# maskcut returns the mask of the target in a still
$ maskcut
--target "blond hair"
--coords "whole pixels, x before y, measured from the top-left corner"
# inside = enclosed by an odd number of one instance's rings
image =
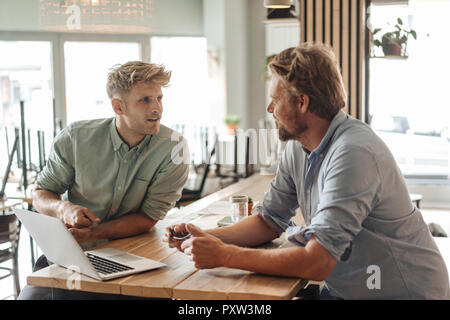
[[[108,75],[106,88],[108,96],[111,99],[115,98],[118,94],[121,97],[128,95],[133,85],[137,83],[150,82],[164,87],[168,85],[171,77],[171,72],[166,70],[163,65],[159,65],[147,63],[140,61],[131,61],[121,65],[116,65],[113,67]]]
[[[292,47],[284,50],[273,58],[269,66],[272,74],[277,74],[281,79],[291,98],[295,98],[302,94],[309,96],[309,110],[318,116],[326,119],[331,120],[341,108],[345,107],[347,98],[340,70],[333,52],[331,48],[322,44],[305,43],[297,47]]]

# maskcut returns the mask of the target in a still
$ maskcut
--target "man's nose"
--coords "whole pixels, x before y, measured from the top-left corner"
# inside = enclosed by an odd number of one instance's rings
[[[274,110],[273,105],[273,103],[269,103],[267,107],[267,112],[269,113],[273,113],[273,108]]]
[[[163,109],[162,104],[162,102],[161,101],[157,101],[153,106],[152,104],[152,113],[155,114],[162,114]]]

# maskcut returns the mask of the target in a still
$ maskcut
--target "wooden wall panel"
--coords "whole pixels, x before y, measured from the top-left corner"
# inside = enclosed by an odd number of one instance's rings
[[[341,26],[340,30],[341,36],[341,70],[345,87],[347,94],[347,100],[348,102],[346,108],[344,109],[346,113],[351,113],[349,112],[351,101],[351,96],[349,88],[350,66],[349,62],[350,56],[350,44],[349,31],[351,27],[349,22],[352,20],[350,20],[349,3],[352,0],[341,0]]]
[[[341,30],[341,1],[343,0],[331,0],[333,4],[333,9],[332,13],[333,19],[332,40],[332,46],[334,49],[335,54],[338,61],[341,61]]]
[[[332,15],[331,10],[331,4],[332,2],[328,0],[323,0],[324,4],[323,3],[324,15],[324,43],[328,45],[331,45],[331,37],[332,29],[331,22],[332,24],[331,15]]]
[[[314,24],[315,20],[314,9],[314,2],[318,0],[305,0],[307,3],[307,12],[306,10],[307,17],[309,24],[305,30],[307,36],[306,38],[308,42],[313,41],[314,41],[314,30],[315,26]]]
[[[358,15],[357,10],[357,2],[360,0],[351,0],[350,13],[351,18],[350,39],[349,43],[350,57],[349,61],[350,65],[350,69],[349,72],[350,76],[349,83],[349,88],[353,88],[350,91],[351,96],[350,97],[351,104],[349,104],[351,108],[349,113],[354,117],[357,118],[357,112],[358,104],[360,104],[357,100],[357,93],[358,89],[357,78],[358,67],[357,62],[358,61],[357,56],[358,51],[357,44],[357,33],[358,35],[357,19]]]
[[[324,42],[323,34],[324,30],[324,22],[323,5],[323,1],[321,0],[316,0],[315,3],[315,31],[315,37],[314,41],[319,42]]]
[[[300,0],[301,22],[301,42],[315,42],[329,44],[333,49],[340,66],[348,98],[345,111],[354,117],[365,121],[364,105],[367,95],[367,58],[369,51],[366,39],[367,35],[366,30],[366,12],[370,1],[366,0]]]

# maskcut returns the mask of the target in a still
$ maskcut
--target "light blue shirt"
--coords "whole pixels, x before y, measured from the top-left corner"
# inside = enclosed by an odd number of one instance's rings
[[[259,214],[281,234],[284,230],[287,239],[297,245],[304,246],[313,234],[317,240],[336,260],[337,264],[325,282],[332,295],[346,299],[449,299],[449,279],[444,261],[419,210],[413,206],[403,177],[391,153],[383,141],[365,124],[339,111],[332,121],[326,134],[317,148],[309,153],[296,141],[288,141],[269,192],[265,196],[262,206],[257,207]],[[299,206],[307,226],[296,226],[291,220]]]

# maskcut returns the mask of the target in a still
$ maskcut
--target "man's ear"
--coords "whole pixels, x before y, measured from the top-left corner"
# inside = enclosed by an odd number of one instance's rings
[[[114,112],[118,115],[123,115],[124,113],[124,107],[125,107],[122,101],[123,100],[121,100],[117,98],[113,98],[111,101],[111,104]]]
[[[309,107],[309,96],[304,94],[302,94],[297,97],[297,103],[298,111],[303,114],[304,114],[308,111]]]

